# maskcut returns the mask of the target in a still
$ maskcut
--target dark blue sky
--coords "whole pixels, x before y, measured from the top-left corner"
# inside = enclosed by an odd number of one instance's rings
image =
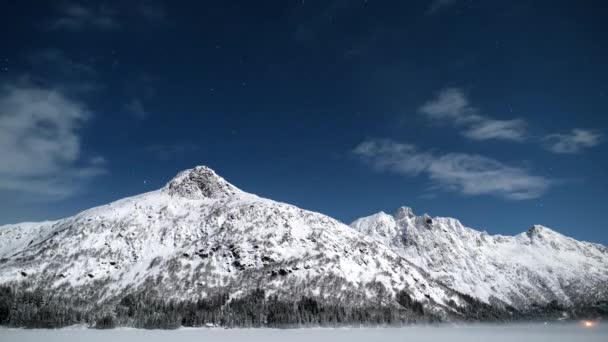
[[[60,218],[99,204],[161,187],[180,170],[206,164],[246,191],[324,213],[346,222],[382,210],[390,212],[402,205],[412,206],[415,213],[457,217],[466,225],[492,233],[515,234],[538,222],[579,239],[608,244],[607,224],[608,162],[605,135],[608,128],[608,4],[603,1],[476,1],[452,0],[402,1],[303,1],[103,1],[21,1],[3,5],[0,27],[0,223]]]

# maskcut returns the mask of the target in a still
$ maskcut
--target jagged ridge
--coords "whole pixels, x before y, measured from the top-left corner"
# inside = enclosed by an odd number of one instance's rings
[[[516,236],[494,236],[465,227],[457,219],[414,215],[410,208],[402,207],[393,216],[382,212],[354,221],[351,227],[389,246],[397,253],[430,273],[433,278],[460,292],[470,295],[487,303],[501,302],[520,308],[525,308],[535,304],[545,304],[555,300],[566,306],[573,306],[582,303],[589,303],[607,299],[608,267],[608,252],[606,247],[596,244],[577,241],[562,235],[546,227],[535,225],[527,231]]]

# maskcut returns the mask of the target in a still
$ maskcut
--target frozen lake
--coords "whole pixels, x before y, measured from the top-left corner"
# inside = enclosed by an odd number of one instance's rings
[[[608,341],[608,324],[604,323],[588,329],[579,324],[545,325],[514,325],[492,326],[485,325],[469,326],[416,326],[400,328],[326,328],[292,329],[285,330],[277,329],[260,329],[184,328],[172,331],[127,329],[103,330],[96,330],[81,328],[71,328],[55,330],[0,329],[0,341],[51,342],[57,341],[118,342],[148,342],[215,341],[251,341],[270,342],[274,341],[303,342],[316,342],[329,341],[333,342],[410,341],[442,341],[457,342],[490,341],[494,342],[507,341],[517,342],[532,341],[538,342],[573,341]]]

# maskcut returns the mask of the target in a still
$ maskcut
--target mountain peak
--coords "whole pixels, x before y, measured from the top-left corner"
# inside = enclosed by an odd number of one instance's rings
[[[544,236],[550,235],[554,235],[559,234],[554,231],[544,226],[536,224],[537,225],[534,225],[528,229],[527,234],[530,238],[536,237],[540,237],[541,238]]]
[[[415,215],[411,207],[402,206],[396,210],[394,215],[395,219],[399,220],[405,218],[410,218],[415,217]]]
[[[178,196],[192,199],[211,198],[217,198],[230,197],[242,191],[228,182],[223,178],[215,173],[215,171],[206,166],[198,166],[194,168],[182,171],[169,182],[163,189],[172,196]]]

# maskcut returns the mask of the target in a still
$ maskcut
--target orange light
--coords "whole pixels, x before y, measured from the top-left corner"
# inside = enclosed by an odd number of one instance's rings
[[[590,328],[588,327],[592,327],[594,326],[594,322],[590,321],[584,321],[584,323],[583,323],[585,327]]]

